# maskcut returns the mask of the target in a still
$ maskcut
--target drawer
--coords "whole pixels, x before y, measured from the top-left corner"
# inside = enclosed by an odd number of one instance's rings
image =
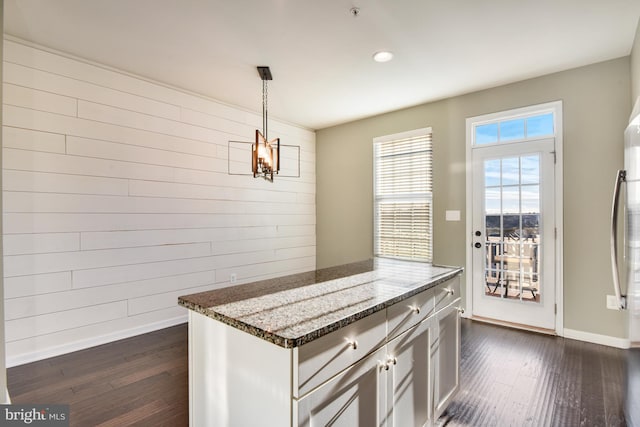
[[[387,328],[388,340],[392,339],[433,314],[435,305],[434,300],[434,289],[432,288],[395,304],[387,308]]]
[[[455,300],[460,298],[460,279],[458,275],[456,277],[446,282],[439,285],[434,288],[435,294],[434,296],[435,300],[435,310],[436,312],[440,310],[448,305]]]
[[[297,348],[297,385],[294,377],[294,394],[298,397],[302,396],[385,344],[386,336],[386,311],[382,310]],[[294,371],[295,367],[295,352],[294,354]]]

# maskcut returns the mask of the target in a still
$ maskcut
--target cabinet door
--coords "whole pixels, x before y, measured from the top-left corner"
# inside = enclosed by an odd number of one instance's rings
[[[432,377],[431,366],[431,332],[432,318],[424,321],[410,329],[387,344],[389,369],[388,374],[387,427],[421,427],[428,424],[431,414]]]
[[[322,426],[343,427],[377,427],[383,425],[386,397],[387,370],[385,368],[385,346],[377,351],[344,371],[329,381],[300,399],[298,403],[298,425],[306,427]]]
[[[434,360],[435,364],[434,401],[434,418],[436,421],[450,402],[459,388],[460,341],[460,316],[459,307],[460,301],[459,299],[436,314],[435,325]]]

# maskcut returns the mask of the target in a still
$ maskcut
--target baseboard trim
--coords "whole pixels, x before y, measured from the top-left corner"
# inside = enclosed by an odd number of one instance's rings
[[[627,339],[592,333],[564,328],[564,337],[577,340],[623,349],[628,349],[631,347],[631,343],[629,339]]]
[[[132,328],[77,341],[70,343],[41,350],[7,357],[6,362],[7,368],[21,365],[89,348],[138,335],[169,327],[188,322],[187,314]]]
[[[551,329],[541,328],[522,324],[494,319],[484,317],[480,316],[472,316],[471,320],[480,322],[485,323],[517,329],[549,335],[556,335],[555,331]]]
[[[629,339],[614,337],[565,328],[562,332],[562,337],[601,345],[623,349],[628,349],[640,345],[638,342],[633,342]],[[472,316],[470,320],[486,323],[534,332],[551,335],[561,335],[552,330],[540,328],[509,322],[502,321],[478,316]]]

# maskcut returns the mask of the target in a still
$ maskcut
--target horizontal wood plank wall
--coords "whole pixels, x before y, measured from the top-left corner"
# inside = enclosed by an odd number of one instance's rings
[[[229,173],[229,167],[237,169],[237,153],[229,160],[229,141],[249,141],[262,123],[261,116],[167,86],[11,39],[4,42],[3,163],[5,313],[8,366],[13,366],[186,321],[186,311],[177,306],[177,296],[230,285],[231,274],[236,274],[238,283],[315,269],[315,136],[314,132],[270,119],[271,134],[279,136],[284,144],[300,146],[300,178],[277,177],[275,183]],[[256,73],[256,100],[260,100],[261,83]]]

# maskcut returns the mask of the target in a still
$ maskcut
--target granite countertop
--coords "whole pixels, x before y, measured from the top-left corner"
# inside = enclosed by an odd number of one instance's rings
[[[179,297],[178,304],[286,348],[296,347],[304,344],[450,279],[464,271],[461,267],[436,266],[426,263],[377,258],[371,260],[245,284]]]

